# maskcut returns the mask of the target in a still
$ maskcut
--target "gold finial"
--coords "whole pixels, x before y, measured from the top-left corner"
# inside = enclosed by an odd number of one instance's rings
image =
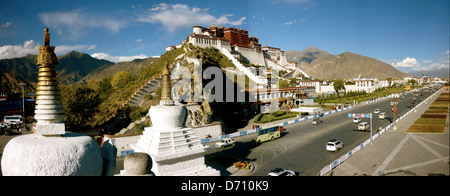
[[[163,83],[161,95],[161,99],[160,104],[163,105],[173,105],[173,103],[171,95],[171,82],[170,75],[169,66],[167,62],[165,62],[165,67],[163,73]]]
[[[54,65],[58,64],[57,58],[54,52],[55,48],[54,46],[50,46],[50,38],[49,29],[46,27],[44,30],[44,45],[39,47],[38,46],[39,52],[38,58],[37,60],[37,64],[39,67],[43,66]]]
[[[49,31],[50,30],[46,27],[44,30],[45,34],[44,32],[44,46],[49,46],[50,44],[50,34],[48,33]]]
[[[163,73],[163,75],[169,75],[170,74],[168,66],[168,64],[169,63],[165,62]]]

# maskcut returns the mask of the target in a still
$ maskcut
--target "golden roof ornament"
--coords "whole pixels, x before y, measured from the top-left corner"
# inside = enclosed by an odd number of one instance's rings
[[[57,58],[55,53],[54,52],[55,48],[54,46],[50,46],[50,34],[48,33],[49,29],[45,27],[44,32],[45,30],[44,37],[44,45],[39,47],[39,54],[37,59],[37,63],[40,68],[43,65],[50,65],[48,64],[54,65],[58,64]]]

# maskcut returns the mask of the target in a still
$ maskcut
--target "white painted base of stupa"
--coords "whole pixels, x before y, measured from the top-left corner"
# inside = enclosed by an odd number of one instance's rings
[[[52,123],[46,124],[36,123],[36,133],[42,135],[61,135],[65,134],[65,123]]]
[[[214,169],[206,165],[205,166],[204,154],[208,149],[209,147],[202,145],[192,128],[173,128],[169,131],[167,130],[157,129],[153,127],[145,127],[143,134],[136,144],[130,147],[136,152],[143,152],[148,154],[152,157],[153,165],[152,171],[157,176],[220,176],[220,171]]]
[[[1,162],[1,169],[4,176],[102,176],[103,163],[101,151],[99,145],[89,136],[76,133],[66,132],[65,134],[57,137],[46,137],[39,134],[29,134],[16,137],[8,142],[4,149]]]

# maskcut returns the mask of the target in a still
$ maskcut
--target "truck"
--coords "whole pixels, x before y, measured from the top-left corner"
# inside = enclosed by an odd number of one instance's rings
[[[215,144],[215,147],[218,148],[223,148],[229,146],[231,146],[235,144],[236,140],[229,138],[225,138],[227,139],[223,139]]]

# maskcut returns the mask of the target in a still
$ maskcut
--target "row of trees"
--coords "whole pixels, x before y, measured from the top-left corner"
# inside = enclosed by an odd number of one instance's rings
[[[323,93],[318,98],[319,102],[324,102],[332,100],[340,99],[341,97],[338,93],[329,94]],[[366,96],[368,93],[362,90],[360,91],[353,91],[345,92],[342,97],[343,99],[349,98],[353,98],[361,96]]]

